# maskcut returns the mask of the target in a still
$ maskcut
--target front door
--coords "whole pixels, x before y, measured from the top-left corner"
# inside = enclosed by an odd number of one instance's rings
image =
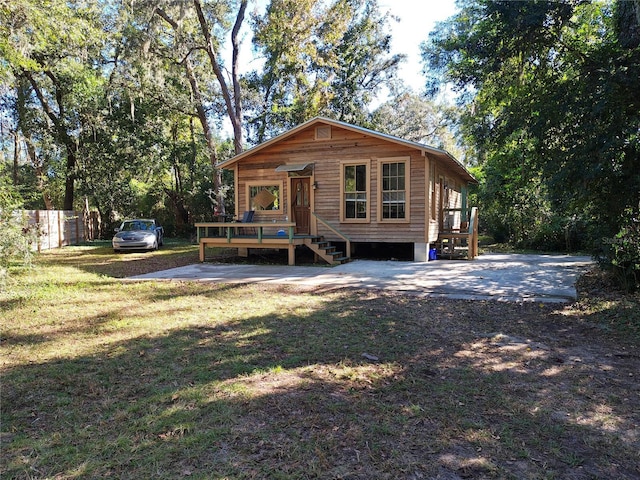
[[[295,177],[291,179],[291,186],[292,192],[291,196],[292,202],[292,206],[291,210],[293,216],[292,220],[296,222],[295,233],[306,235],[310,234],[310,178],[306,177]]]

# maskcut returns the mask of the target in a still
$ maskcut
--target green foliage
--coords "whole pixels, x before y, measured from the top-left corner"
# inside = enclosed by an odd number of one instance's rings
[[[467,0],[459,14],[439,26],[423,49],[423,57],[433,69],[429,84],[433,88],[449,82],[456,86],[467,109],[462,122],[462,131],[475,143],[485,180],[478,193],[492,234],[506,237],[517,244],[542,248],[561,243],[564,236],[571,248],[588,247],[599,235],[611,236],[621,229],[619,222],[625,209],[640,201],[640,83],[640,40],[638,24],[639,2],[614,2],[613,7],[601,2],[522,2]]]
[[[252,117],[249,122],[255,142],[259,142],[318,115],[364,124],[367,120],[367,107],[383,84],[391,84],[403,55],[390,55],[390,36],[386,33],[389,17],[380,14],[376,0],[335,0],[329,4],[310,0],[272,0],[264,16],[255,18],[254,46],[266,58],[263,72],[253,72],[247,79],[249,106]]]
[[[393,85],[398,65],[404,59],[403,55],[390,55],[391,45],[391,36],[385,31],[390,18],[380,14],[377,2],[369,0],[361,2],[347,1],[338,1],[333,9],[344,4],[352,9],[344,34],[333,47],[328,46],[335,56],[335,65],[327,77],[332,79],[330,84],[331,98],[329,109],[338,120],[364,125],[367,117],[366,111],[370,103],[383,85]]]
[[[637,209],[627,209],[621,222],[622,228],[613,238],[606,238],[603,240],[601,253],[598,257],[599,264],[612,272],[619,286],[627,292],[632,292],[640,288],[640,205]]]
[[[201,128],[194,119],[195,101],[180,62],[191,48],[191,64],[201,84],[207,86],[201,90],[211,111],[204,113],[217,119],[219,103],[201,50],[193,48],[196,31],[194,14],[177,36],[147,5],[136,4],[135,9],[111,3],[87,4],[55,1],[45,4],[31,0],[19,0],[0,12],[3,27],[9,34],[9,40],[1,45],[8,88],[2,103],[9,130],[17,139],[16,145],[2,144],[7,158],[18,157],[17,166],[5,167],[15,171],[16,183],[26,206],[37,208],[62,208],[71,199],[74,208],[82,208],[86,198],[90,208],[99,210],[103,236],[110,236],[113,225],[123,217],[135,215],[159,217],[170,233],[184,233],[195,219],[210,219],[213,209],[209,193],[213,188],[213,161],[225,159],[227,145],[213,145],[218,156],[211,156]],[[214,4],[204,6],[208,21],[217,22]],[[178,14],[181,8],[165,5],[169,15]],[[64,30],[64,25],[73,25],[73,29]]]
[[[0,3],[0,77],[3,93],[0,104],[4,127],[15,142],[2,141],[4,170],[9,170],[26,208],[82,209],[86,203],[100,213],[103,237],[111,234],[113,224],[123,217],[137,215],[158,217],[170,233],[186,234],[194,221],[211,219],[215,211],[233,210],[232,177],[221,186],[222,175],[214,166],[242,148],[242,132],[248,132],[256,142],[319,114],[365,124],[368,104],[381,86],[392,82],[401,56],[390,55],[389,18],[380,13],[376,0],[335,0],[331,2],[271,0],[264,16],[254,18],[255,45],[265,58],[264,68],[245,79],[239,79],[237,50],[232,39],[235,26],[241,27],[247,0],[168,2],[99,2],[52,0],[15,0]],[[226,142],[223,124],[228,119],[232,119],[234,143]],[[243,107],[253,122],[243,130]],[[231,65],[219,54],[224,51],[233,53]]]
[[[447,150],[457,158],[464,161],[467,149],[462,148],[454,134],[457,121],[460,111],[457,107],[440,104],[409,91],[401,91],[391,99],[378,107],[368,118],[369,127],[375,130],[408,140],[426,144]]]
[[[0,10],[0,24],[5,25],[7,40],[0,43],[0,57],[6,59],[7,73],[11,83],[16,92],[15,119],[18,128],[32,148],[29,159],[41,169],[40,176],[44,179],[44,172],[50,175],[61,174],[65,184],[63,208],[69,210],[74,209],[76,162],[83,153],[79,133],[90,127],[90,113],[95,111],[95,98],[102,92],[105,80],[102,67],[102,52],[107,34],[101,19],[101,11],[98,4],[81,2],[17,0]],[[42,161],[52,143],[57,149],[56,160],[65,165],[60,171],[46,168]]]
[[[0,285],[4,285],[9,275],[9,267],[15,264],[22,265],[30,265],[32,254],[32,245],[37,239],[37,226],[29,226],[26,218],[20,212],[22,200],[15,189],[4,177],[0,177]]]

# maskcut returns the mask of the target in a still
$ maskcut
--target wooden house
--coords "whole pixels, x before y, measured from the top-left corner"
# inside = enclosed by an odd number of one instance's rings
[[[305,245],[331,264],[344,261],[367,245],[376,244],[379,249],[391,244],[401,244],[412,250],[414,261],[427,261],[436,248],[440,255],[454,255],[463,250],[468,259],[477,255],[477,210],[467,206],[467,188],[475,179],[459,161],[446,151],[319,116],[222,163],[219,167],[233,171],[235,183],[235,205],[239,217],[245,212],[253,211],[252,223],[241,227],[236,224],[207,223],[197,224],[202,261],[206,246],[238,247],[242,253],[251,248],[288,248],[289,264],[295,264],[295,247]]]

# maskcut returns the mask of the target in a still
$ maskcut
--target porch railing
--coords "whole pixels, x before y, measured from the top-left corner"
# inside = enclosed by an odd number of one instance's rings
[[[351,239],[347,235],[336,228],[327,221],[314,212],[310,213],[321,223],[335,234],[344,240],[346,244],[345,247],[345,256],[350,259],[351,249]]]
[[[233,238],[256,238],[260,244],[264,238],[275,238],[284,237],[288,238],[289,243],[293,243],[295,222],[254,222],[249,223],[235,222],[204,222],[195,224],[197,231],[197,240],[199,244],[201,238],[225,238],[229,244]],[[253,229],[256,233],[249,234],[245,234],[248,229]],[[274,233],[267,233],[272,230]]]

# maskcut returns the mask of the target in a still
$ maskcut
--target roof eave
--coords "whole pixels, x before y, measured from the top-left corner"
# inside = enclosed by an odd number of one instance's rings
[[[218,168],[229,168],[234,164],[243,159],[267,147],[299,132],[307,128],[315,123],[324,123],[358,132],[398,144],[419,150],[423,152],[446,157],[450,161],[460,170],[463,176],[466,176],[470,183],[478,183],[477,179],[469,172],[463,164],[447,151],[419,143],[406,140],[347,123],[323,117],[315,117],[285,132],[247,150],[217,165]]]

